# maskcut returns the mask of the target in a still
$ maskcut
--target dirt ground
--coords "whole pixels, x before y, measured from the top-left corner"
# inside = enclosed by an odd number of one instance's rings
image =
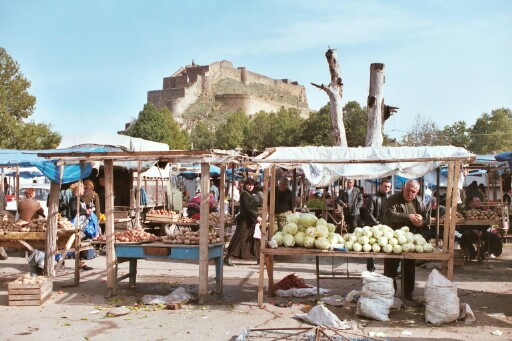
[[[262,309],[257,306],[258,267],[255,262],[237,261],[234,267],[224,267],[224,291],[222,295],[211,294],[208,305],[188,304],[179,310],[166,310],[159,306],[145,306],[140,304],[142,296],[146,294],[167,295],[180,285],[197,288],[198,264],[183,262],[139,261],[136,289],[129,289],[127,279],[120,283],[117,297],[105,299],[106,289],[105,257],[101,256],[86,262],[95,269],[81,272],[81,282],[79,288],[67,287],[72,281],[72,272],[69,268],[55,280],[52,297],[41,306],[29,307],[8,307],[7,284],[31,269],[21,253],[16,253],[0,263],[0,318],[3,326],[0,330],[0,340],[117,340],[121,339],[132,340],[233,340],[247,328],[309,327],[310,325],[294,318],[296,313],[307,313],[315,303],[315,297],[292,299],[292,307],[278,307],[271,303],[288,302],[283,298],[265,296]],[[483,263],[471,262],[455,269],[454,280],[457,284],[460,302],[469,304],[475,315],[476,321],[468,324],[462,321],[440,326],[433,326],[425,323],[425,306],[395,309],[390,312],[390,322],[375,321],[355,315],[354,305],[326,307],[341,319],[357,322],[359,328],[356,333],[365,339],[371,333],[383,332],[382,340],[512,340],[512,244],[505,244],[503,255]],[[343,258],[321,258],[321,271],[323,276],[330,276],[334,269],[339,278],[321,280],[321,287],[331,291],[325,296],[338,295],[345,296],[349,291],[361,289],[362,283],[358,277],[365,268],[364,261],[356,262],[352,259],[348,265]],[[293,272],[312,285],[316,285],[314,258],[280,259],[275,268],[275,279],[278,280]],[[422,295],[429,270],[417,267],[415,295]],[[126,306],[132,310],[128,315],[117,317],[108,317],[106,312],[114,306]],[[214,266],[210,266],[210,285],[214,288]],[[120,264],[120,274],[127,273],[127,264]],[[383,272],[382,261],[377,261],[377,272]],[[351,278],[345,278],[348,266]],[[502,331],[502,336],[492,335],[497,331]]]

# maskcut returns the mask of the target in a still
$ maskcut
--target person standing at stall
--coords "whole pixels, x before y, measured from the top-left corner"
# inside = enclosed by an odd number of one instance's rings
[[[89,216],[92,212],[92,210],[87,208],[86,204],[83,198],[84,192],[84,185],[78,181],[77,183],[73,183],[70,187],[72,194],[69,203],[69,207],[70,215],[72,219],[78,219],[78,225],[79,229],[83,231],[87,226],[89,222]],[[80,268],[84,270],[90,270],[94,268],[86,265],[84,261],[80,261]]]
[[[287,222],[285,213],[293,210],[293,198],[292,191],[288,187],[288,179],[285,177],[281,177],[278,181],[278,187],[275,193],[275,209],[274,211],[275,215],[274,219],[275,223],[274,227],[277,225],[278,230],[281,231],[283,227]],[[268,195],[268,201],[270,204],[270,192]]]
[[[240,212],[238,216],[237,226],[234,234],[230,242],[225,259],[225,263],[230,266],[233,266],[232,257],[246,259],[259,259],[260,247],[260,239],[254,238],[254,235],[256,224],[261,223],[262,219],[259,215],[258,206],[253,194],[256,182],[253,178],[248,178],[245,182],[244,188],[240,196]]]
[[[391,182],[385,178],[381,183],[377,192],[378,193],[373,194],[367,199],[365,220],[365,224],[369,226],[373,226],[381,224],[384,222],[384,217],[387,207],[387,201],[390,195],[391,186]],[[374,271],[375,269],[374,258],[367,258],[367,271]]]
[[[44,211],[40,203],[35,198],[35,188],[27,188],[24,193],[26,198],[21,200],[18,204],[18,209],[19,219],[28,222],[39,217],[40,216],[45,217]]]
[[[87,179],[85,180],[84,181],[84,193],[83,197],[84,201],[86,204],[87,208],[91,209],[93,213],[90,214],[95,214],[98,219],[100,218],[101,214],[101,206],[99,198],[99,196],[94,190],[94,184],[91,179]]]
[[[387,199],[388,207],[385,212],[384,221],[387,225],[394,229],[398,229],[407,225],[412,233],[421,233],[422,230],[428,228],[429,218],[427,209],[423,202],[418,195],[420,187],[419,183],[415,180],[408,180],[403,190],[392,195]],[[413,295],[415,283],[415,259],[407,259],[403,261],[404,283],[404,299],[412,301],[418,300]],[[384,258],[384,275],[393,279],[396,291],[396,278],[400,260],[396,259]]]
[[[354,179],[347,179],[347,188],[340,192],[337,202],[343,209],[344,217],[349,229],[349,233],[352,233],[357,226],[358,221],[360,213],[360,209],[363,203],[363,197],[361,191],[356,187],[354,187]]]

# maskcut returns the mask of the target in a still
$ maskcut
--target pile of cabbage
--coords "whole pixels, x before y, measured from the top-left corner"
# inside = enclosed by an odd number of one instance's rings
[[[416,252],[420,253],[433,251],[433,246],[420,234],[415,234],[411,233],[408,226],[395,230],[385,225],[378,225],[371,227],[367,226],[363,227],[357,227],[352,234],[348,233],[343,236],[344,241],[342,243],[347,251],[364,252],[382,252],[399,254],[403,252]]]
[[[340,234],[334,233],[335,229],[335,225],[327,222],[326,220],[322,218],[318,219],[314,214],[306,213],[295,213],[287,215],[287,223],[281,231],[276,232],[272,239],[276,241],[278,246],[293,247],[295,246],[309,248],[315,248],[325,250],[329,249],[332,244],[343,244],[345,241]]]

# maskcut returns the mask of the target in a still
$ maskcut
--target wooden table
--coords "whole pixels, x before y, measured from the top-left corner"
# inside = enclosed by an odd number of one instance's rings
[[[287,248],[283,247],[279,247],[274,249],[266,248],[262,251],[265,258],[265,262],[260,264],[258,296],[258,305],[262,307],[263,300],[264,266],[267,266],[268,280],[268,291],[270,296],[275,296],[273,269],[273,256],[279,255],[286,256],[316,256],[316,261],[317,300],[320,296],[319,258],[320,257],[335,257],[358,258],[391,258],[403,260],[409,259],[420,260],[448,261],[454,258],[447,252],[416,253],[411,252],[396,254],[365,252],[344,252],[302,248],[298,247]],[[402,298],[404,295],[404,288],[403,281],[405,276],[403,274],[404,268],[402,263],[402,283],[401,287],[402,293]]]
[[[194,245],[168,244],[160,242],[144,244],[135,245],[133,244],[114,243],[116,258],[116,265],[127,261],[129,262],[129,273],[125,275],[118,277],[117,272],[119,266],[116,266],[115,283],[127,278],[129,278],[130,287],[134,287],[136,283],[137,263],[137,259],[163,259],[199,260],[199,245]],[[214,259],[216,272],[216,293],[222,293],[223,287],[222,278],[224,243],[213,243],[208,245],[208,259]]]

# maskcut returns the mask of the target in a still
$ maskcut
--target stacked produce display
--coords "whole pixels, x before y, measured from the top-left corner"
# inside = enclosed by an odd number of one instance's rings
[[[146,242],[155,241],[159,239],[158,237],[150,233],[146,232],[140,228],[131,229],[122,231],[116,231],[114,235],[115,242],[129,242],[133,243],[140,242]],[[106,242],[106,235],[102,235],[97,237],[93,238],[94,241],[99,241]]]
[[[494,211],[490,210],[472,209],[470,209],[465,212],[466,220],[494,220],[499,219],[499,217]]]
[[[163,242],[165,243],[174,244],[197,245],[199,245],[199,232],[187,231],[176,231],[176,233],[169,235],[164,237]],[[218,243],[221,241],[219,235],[215,233],[208,233],[208,243]]]
[[[33,219],[30,221],[25,221],[21,220],[15,221],[15,216],[7,212],[0,223],[0,232],[46,232],[46,223],[47,219],[42,217],[40,218]],[[59,217],[58,222],[58,230],[73,230],[76,228],[74,226],[67,218]]]
[[[432,245],[426,241],[421,234],[414,234],[409,231],[409,227],[405,226],[399,229],[394,230],[388,226],[384,225],[357,227],[353,233],[348,233],[342,236],[335,232],[335,226],[326,222],[325,219],[318,219],[315,215],[307,213],[305,214],[294,213],[287,216],[287,222],[282,231],[277,232],[271,239],[277,242],[277,246],[314,248],[325,250],[333,248],[356,252],[379,252],[399,254],[403,252],[431,252],[434,250]]]

